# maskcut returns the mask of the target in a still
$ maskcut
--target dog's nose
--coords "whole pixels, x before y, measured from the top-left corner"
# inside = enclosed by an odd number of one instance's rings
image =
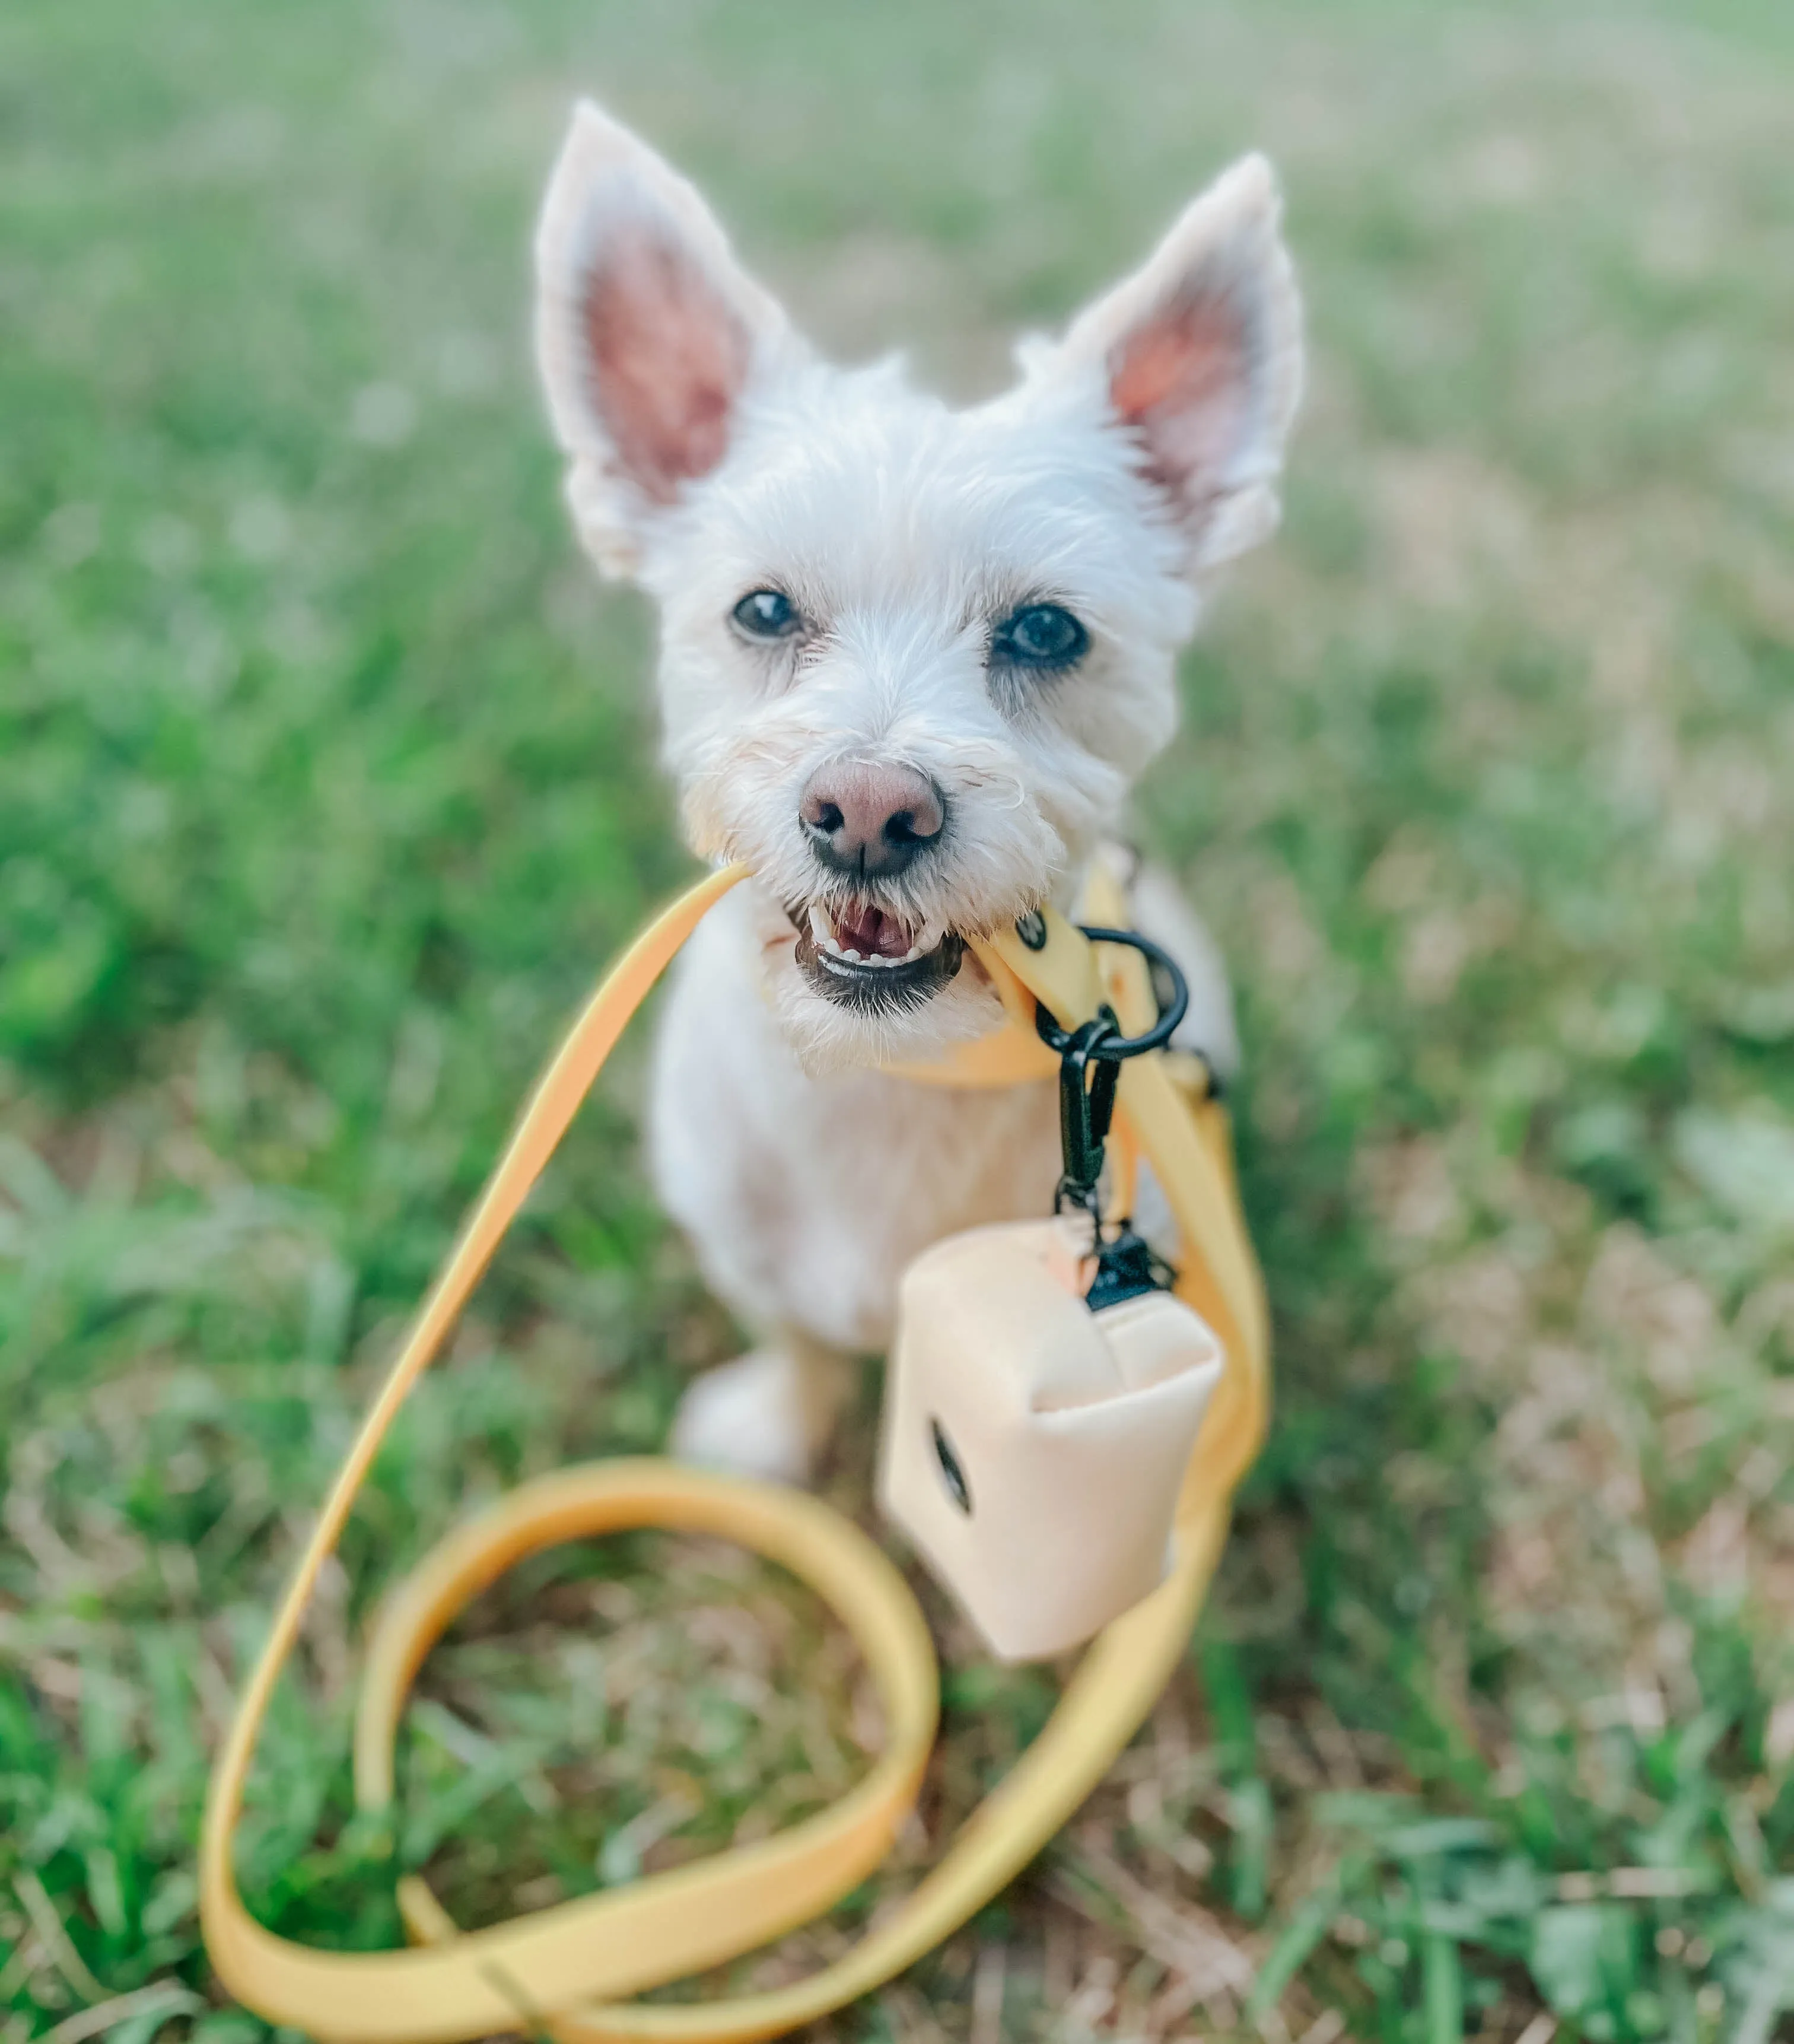
[[[945,822],[945,799],[933,782],[915,769],[905,766],[842,763],[820,768],[805,786],[798,807],[801,825],[820,862],[832,870],[867,878],[897,875],[939,840]]]

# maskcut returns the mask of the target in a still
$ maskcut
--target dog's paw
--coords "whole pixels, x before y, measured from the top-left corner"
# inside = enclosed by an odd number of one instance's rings
[[[799,1485],[809,1481],[819,1446],[814,1400],[802,1364],[783,1350],[759,1350],[703,1373],[692,1382],[682,1400],[671,1430],[668,1451],[679,1460],[742,1474]]]

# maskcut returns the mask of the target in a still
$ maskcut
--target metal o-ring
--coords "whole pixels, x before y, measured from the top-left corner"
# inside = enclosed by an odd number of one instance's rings
[[[1162,1007],[1153,1028],[1133,1038],[1105,1033],[1091,1045],[1088,1055],[1104,1061],[1119,1061],[1164,1047],[1187,1013],[1190,1000],[1187,982],[1180,967],[1162,947],[1135,932],[1102,927],[1079,925],[1081,933],[1092,942],[1117,944],[1135,950],[1166,974],[1174,989],[1170,1002]],[[1061,1028],[1043,1004],[1036,1003],[1036,1032],[1049,1048],[1062,1054],[1072,1045],[1076,1032]]]

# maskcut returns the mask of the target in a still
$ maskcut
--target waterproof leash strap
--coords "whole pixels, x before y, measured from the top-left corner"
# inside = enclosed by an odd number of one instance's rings
[[[545,1074],[361,1428],[306,1544],[213,1772],[200,1848],[201,1917],[207,1950],[224,1984],[267,2019],[341,2044],[449,2044],[519,2028],[574,2044],[659,2038],[714,2044],[781,2035],[869,1992],[938,1945],[1024,1867],[1082,1803],[1149,1712],[1184,1650],[1224,1539],[1231,1494],[1262,1434],[1267,1391],[1262,1298],[1231,1182],[1224,1115],[1212,1105],[1194,1116],[1157,1055],[1133,1060],[1120,1078],[1117,1132],[1152,1162],[1185,1246],[1179,1291],[1210,1318],[1227,1347],[1227,1373],[1211,1406],[1180,1500],[1173,1565],[1163,1585],[1093,1643],[1041,1734],[904,1901],[840,1958],[802,1981],[770,1992],[690,2004],[647,2004],[627,1999],[759,1948],[828,1909],[882,1863],[913,1804],[935,1734],[939,1675],[923,1616],[896,1569],[861,1531],[806,1495],[640,1458],[577,1467],[524,1485],[446,1539],[386,1600],[376,1621],[355,1733],[356,1801],[374,1813],[390,1807],[394,1742],[410,1683],[433,1642],[469,1599],[523,1556],[568,1539],[645,1525],[699,1531],[736,1540],[789,1568],[828,1603],[863,1653],[883,1704],[888,1746],[866,1776],[835,1805],[765,1841],[482,1930],[460,1931],[420,1879],[401,1881],[399,1900],[413,1948],[368,1954],[317,1950],[274,1934],[248,1914],[236,1886],[232,1846],[258,1736],[314,1586],[398,1408],[440,1346],[628,1021],[699,920],[747,872],[736,866],[706,878],[644,931],[608,975]],[[1050,911],[1039,947],[1005,935],[978,946],[1013,1019],[1040,1001],[1069,1028],[1090,1019],[1104,994],[1088,942]],[[975,1084],[1001,1082],[999,1056]]]

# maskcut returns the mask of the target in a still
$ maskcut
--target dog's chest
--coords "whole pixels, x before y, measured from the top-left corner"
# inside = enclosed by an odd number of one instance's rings
[[[939,1088],[864,1071],[815,1079],[802,1072],[759,991],[753,947],[720,918],[691,946],[674,979],[658,1040],[650,1130],[655,1175],[663,1202],[692,1239],[708,1282],[756,1331],[792,1329],[837,1349],[878,1350],[889,1339],[897,1276],[916,1253],[949,1232],[982,1224],[1047,1212],[1058,1169],[1056,1097],[1047,1083],[978,1092]]]

